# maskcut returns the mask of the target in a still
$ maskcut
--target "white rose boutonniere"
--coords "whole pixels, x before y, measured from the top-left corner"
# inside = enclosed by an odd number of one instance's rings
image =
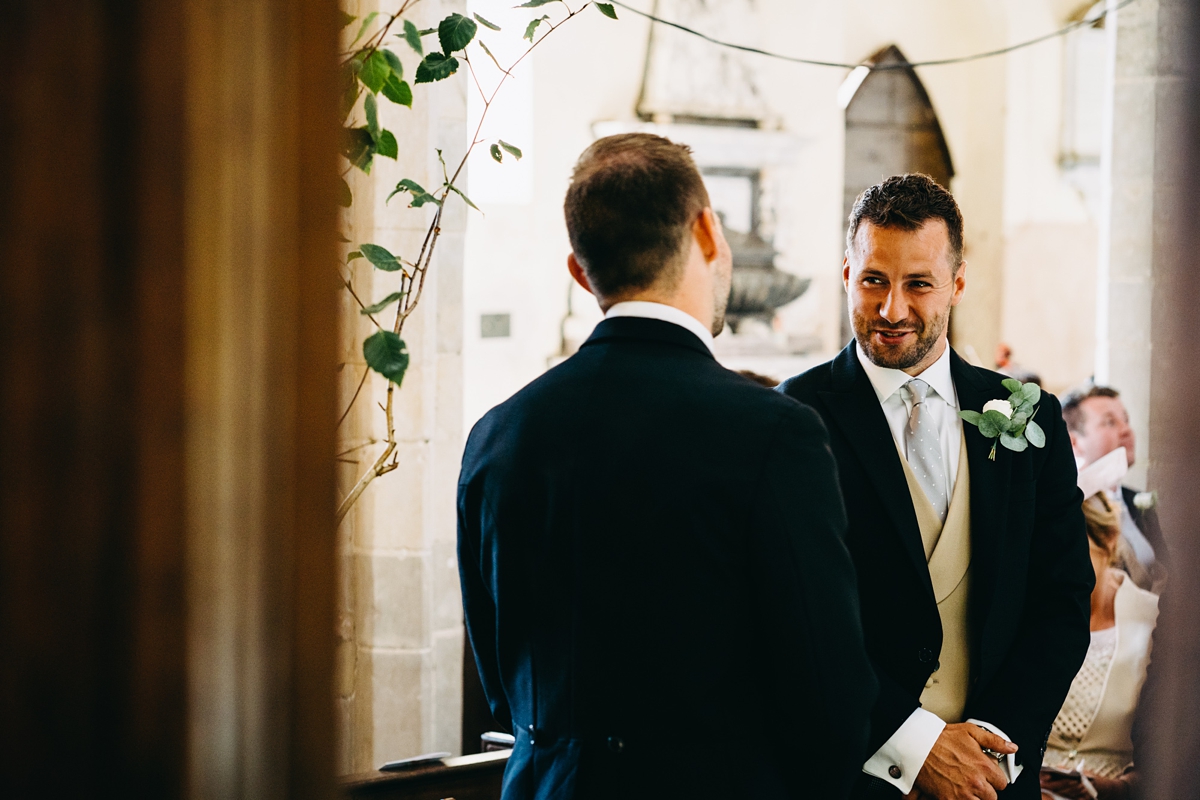
[[[1155,507],[1157,503],[1157,497],[1156,492],[1152,491],[1137,492],[1133,498],[1133,505],[1138,509],[1142,511],[1146,511]]]
[[[984,437],[994,440],[988,459],[995,460],[996,445],[1000,444],[1015,452],[1024,451],[1030,445],[1041,449],[1045,444],[1045,433],[1034,420],[1041,392],[1040,387],[1034,383],[1022,383],[1014,379],[1006,379],[1001,384],[1012,393],[1007,400],[995,399],[988,401],[980,412],[965,410],[959,412],[959,416],[966,422],[976,426]]]

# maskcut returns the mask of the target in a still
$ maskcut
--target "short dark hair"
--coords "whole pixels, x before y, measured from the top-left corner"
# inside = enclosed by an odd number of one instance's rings
[[[953,196],[928,175],[916,173],[893,176],[863,191],[857,198],[850,214],[847,235],[847,250],[854,248],[856,234],[863,219],[880,228],[897,228],[907,231],[915,231],[930,219],[941,219],[948,229],[953,270],[957,271],[963,260],[963,220],[961,212]]]
[[[698,214],[710,204],[708,194],[688,147],[653,134],[631,133],[599,138],[580,155],[563,205],[571,246],[593,289],[603,298],[615,298],[626,292],[644,289],[661,282],[669,288],[680,280],[686,251],[684,247]]]
[[[1119,392],[1111,387],[1095,385],[1089,385],[1069,392],[1063,399],[1062,408],[1062,415],[1069,431],[1076,433],[1083,433],[1086,423],[1085,412],[1081,405],[1085,400],[1097,397],[1114,398],[1119,398]]]

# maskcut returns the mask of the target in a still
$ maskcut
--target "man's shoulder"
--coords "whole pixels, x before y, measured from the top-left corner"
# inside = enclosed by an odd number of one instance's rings
[[[832,390],[834,360],[831,359],[783,381],[777,388],[778,392],[809,405],[819,392]]]

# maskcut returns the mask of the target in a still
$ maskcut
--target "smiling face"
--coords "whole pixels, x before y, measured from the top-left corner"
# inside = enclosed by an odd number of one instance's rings
[[[875,364],[917,375],[937,360],[945,350],[950,309],[959,303],[965,289],[965,261],[953,270],[948,228],[942,219],[929,219],[915,230],[908,231],[897,227],[879,227],[865,220],[858,229],[844,262],[843,274],[856,340],[862,352]]]
[[[1079,406],[1083,413],[1082,431],[1071,431],[1070,436],[1074,451],[1084,464],[1090,464],[1119,447],[1125,447],[1128,467],[1132,467],[1135,462],[1135,435],[1131,426],[1128,413],[1119,397],[1097,396],[1084,399]]]

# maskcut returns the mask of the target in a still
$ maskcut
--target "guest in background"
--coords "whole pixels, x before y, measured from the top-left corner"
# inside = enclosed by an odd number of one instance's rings
[[[1086,658],[1051,729],[1041,775],[1044,800],[1062,797],[1071,800],[1128,800],[1136,783],[1131,732],[1150,658],[1151,640],[1158,613],[1158,596],[1140,588],[1123,572],[1113,566],[1121,533],[1117,506],[1102,491],[1087,499],[1083,505],[1096,584],[1091,596],[1091,642]]]
[[[1119,447],[1125,447],[1129,467],[1134,466],[1136,444],[1134,432],[1129,423],[1129,417],[1117,391],[1108,387],[1093,385],[1071,393],[1064,399],[1063,412],[1079,467],[1083,469]],[[1108,498],[1118,514],[1122,542],[1118,543],[1117,563],[1141,588],[1160,593],[1167,576],[1168,552],[1155,509],[1154,494],[1119,485],[1109,487]]]

